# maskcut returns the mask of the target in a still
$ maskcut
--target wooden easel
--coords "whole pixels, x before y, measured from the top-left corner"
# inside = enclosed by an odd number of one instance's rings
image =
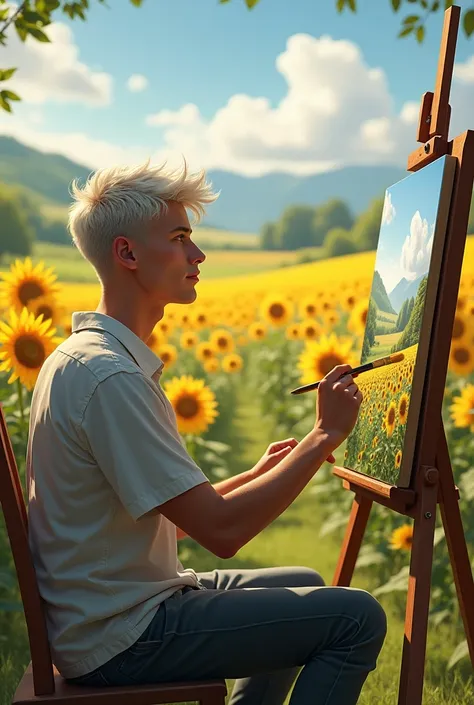
[[[424,145],[409,155],[407,170],[414,172],[446,154],[456,157],[457,163],[438,293],[432,330],[411,484],[406,488],[391,485],[343,467],[333,467],[333,473],[342,479],[344,488],[355,493],[349,520],[333,582],[334,586],[346,586],[350,584],[373,501],[414,519],[414,527],[409,576],[403,650],[399,688],[398,705],[420,705],[422,701],[436,511],[439,505],[471,661],[474,667],[474,583],[459,508],[459,491],[455,485],[442,418],[442,405],[453,325],[462,266],[474,176],[474,131],[469,130],[447,142],[451,108],[448,104],[460,14],[460,6],[452,6],[445,12],[435,91],[423,94],[420,110],[417,138]]]

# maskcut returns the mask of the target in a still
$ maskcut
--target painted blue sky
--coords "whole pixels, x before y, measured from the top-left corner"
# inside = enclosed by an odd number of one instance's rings
[[[42,150],[59,152],[93,168],[120,162],[134,162],[145,158],[179,160],[183,154],[193,166],[224,169],[251,176],[279,170],[299,174],[317,173],[349,164],[406,164],[407,154],[414,149],[420,97],[434,86],[444,13],[431,16],[423,46],[413,38],[397,39],[401,18],[408,12],[393,13],[389,0],[364,0],[357,14],[336,12],[334,0],[263,0],[250,12],[242,0],[221,4],[215,0],[145,0],[143,8],[134,8],[128,0],[108,0],[109,8],[93,2],[86,23],[63,16],[47,30],[54,43],[43,45],[30,39],[23,45],[12,30],[7,47],[2,49],[2,65],[19,67],[9,86],[21,94],[24,102],[14,106],[14,115],[0,114],[0,134],[11,135]],[[451,100],[453,115],[451,136],[474,126],[474,39],[468,40],[460,30]]]
[[[408,281],[416,279],[429,271],[431,252],[443,176],[445,157],[441,157],[420,171],[410,175],[386,190],[385,200],[376,258],[375,268],[379,273],[389,294],[404,276]]]

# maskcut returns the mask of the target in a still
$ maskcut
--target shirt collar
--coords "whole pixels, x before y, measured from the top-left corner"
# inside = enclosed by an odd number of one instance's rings
[[[109,333],[115,337],[128,351],[142,370],[151,377],[156,373],[161,374],[164,363],[133,331],[116,319],[105,314],[94,311],[79,311],[72,314],[72,333],[82,330],[91,329],[101,330]]]

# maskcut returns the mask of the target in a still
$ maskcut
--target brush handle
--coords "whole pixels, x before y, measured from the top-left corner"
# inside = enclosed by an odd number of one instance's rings
[[[351,372],[342,374],[338,379],[340,379],[346,375],[344,374],[351,374],[352,378],[363,372],[370,370],[374,368],[374,366],[372,362],[369,363],[366,363],[355,368]],[[299,387],[295,389],[290,392],[292,395],[296,395],[300,394],[317,389],[319,387],[320,381],[312,383]]]

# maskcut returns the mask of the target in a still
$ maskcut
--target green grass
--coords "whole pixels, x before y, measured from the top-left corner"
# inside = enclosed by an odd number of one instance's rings
[[[230,233],[223,231],[212,231],[203,228],[202,233],[198,231],[195,241],[203,250],[206,255],[206,261],[199,266],[202,274],[201,279],[212,279],[230,276],[240,276],[275,269],[282,266],[295,264],[302,255],[303,251],[263,251],[255,248],[255,235]],[[44,242],[35,242],[31,256],[34,262],[43,260],[46,266],[54,268],[60,282],[96,283],[98,279],[91,265],[87,262],[73,245],[62,245]],[[227,242],[238,242],[247,243],[249,250],[226,250],[212,249],[206,250],[205,239],[210,237],[211,232],[218,232],[214,239],[213,246],[217,240],[223,245]],[[0,271],[5,271],[16,258],[15,256],[4,256],[0,265]],[[313,255],[317,257],[318,248],[312,248]]]
[[[189,551],[183,563],[200,571],[223,568],[305,565],[321,573],[327,583],[331,582],[341,543],[341,535],[320,537],[321,516],[317,498],[311,494],[311,483],[281,516],[239,551],[233,559],[220,560],[188,538],[181,545]],[[425,676],[424,705],[471,705],[474,701],[474,687],[471,665],[465,661],[461,662],[451,671],[447,671],[446,664],[454,647],[462,636],[443,625],[429,631]],[[403,617],[399,606],[404,604],[405,594],[398,593],[396,599],[387,595],[380,598],[387,612],[389,626],[388,635],[378,661],[377,669],[369,675],[359,700],[360,705],[396,705],[403,633]],[[234,455],[233,471],[238,472],[247,469],[256,462],[271,441],[278,440],[272,433],[271,422],[261,417],[251,386],[251,378],[247,376],[239,391],[239,401],[233,436],[228,443],[240,451]],[[29,660],[28,644],[23,613],[0,613],[0,705],[10,705],[13,693]],[[371,586],[357,570],[352,586],[371,590]],[[229,678],[228,685],[229,699],[234,681]],[[289,703],[290,693],[284,703]]]

